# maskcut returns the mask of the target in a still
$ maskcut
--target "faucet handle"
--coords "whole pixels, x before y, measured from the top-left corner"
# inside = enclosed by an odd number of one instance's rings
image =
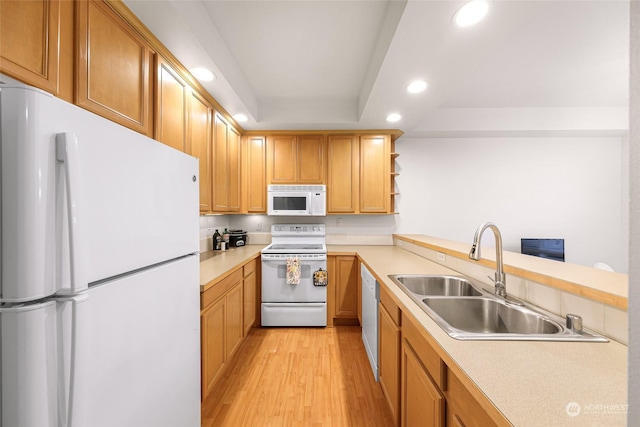
[[[566,325],[569,330],[576,332],[581,333],[583,329],[583,321],[581,316],[573,314],[567,314],[566,317]]]

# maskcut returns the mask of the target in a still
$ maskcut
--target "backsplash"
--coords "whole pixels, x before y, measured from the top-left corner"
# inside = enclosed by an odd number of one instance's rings
[[[264,215],[202,215],[200,219],[200,252],[212,250],[212,236],[217,228],[221,232],[226,228],[231,229],[241,229],[248,232],[247,239],[247,244],[261,244],[268,245],[271,241],[270,230],[272,224],[293,223],[311,224],[316,223],[326,224],[326,243],[332,245],[393,245],[392,234],[396,232],[396,220],[394,215],[350,215],[338,216],[334,215],[322,217],[272,217]]]
[[[230,230],[229,217],[225,215],[209,215],[207,216],[200,216],[199,221],[199,225],[200,231],[199,235],[200,243],[200,252],[204,252],[212,250],[212,237],[216,229],[221,233],[226,228]]]
[[[628,345],[628,312],[623,310],[545,285],[540,283],[509,274],[507,278],[507,292],[512,295],[542,309],[564,318],[569,313],[580,315],[583,319],[584,326],[618,342]],[[494,276],[495,269],[486,267],[474,262],[465,260],[451,256],[447,256],[445,262],[438,260],[438,251],[430,249],[404,241],[396,240],[396,244],[411,252],[463,274],[483,283],[487,288],[492,289],[494,285],[489,278]]]

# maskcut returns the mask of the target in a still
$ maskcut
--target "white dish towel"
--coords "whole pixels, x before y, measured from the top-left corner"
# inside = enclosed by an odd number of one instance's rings
[[[297,256],[291,257],[286,257],[286,268],[287,266],[286,276],[287,284],[292,285],[299,284],[300,280],[301,269],[300,266],[300,262]]]

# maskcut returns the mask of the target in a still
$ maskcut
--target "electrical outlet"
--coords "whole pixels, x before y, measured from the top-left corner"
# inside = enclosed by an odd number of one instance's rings
[[[439,252],[437,254],[437,260],[440,262],[446,262],[446,257],[445,253]]]
[[[341,217],[338,217],[336,221],[336,225],[337,227],[341,227],[343,223],[343,221]]]
[[[262,231],[262,221],[258,221],[260,222],[257,222],[256,231]]]

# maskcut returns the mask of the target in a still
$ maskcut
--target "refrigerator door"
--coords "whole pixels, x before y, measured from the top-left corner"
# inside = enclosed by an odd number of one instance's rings
[[[87,111],[33,88],[2,85],[0,89],[2,186],[2,276],[0,284],[0,302],[21,302],[58,294],[74,294],[70,283],[69,236],[76,231],[74,240],[81,249],[75,253],[85,255],[81,265],[84,285],[198,251],[198,167],[196,159]],[[68,157],[60,150],[61,140],[72,141],[74,149]],[[70,203],[76,204],[68,221]],[[68,223],[77,225],[78,230],[69,229]],[[66,200],[69,188],[75,193]]]
[[[200,427],[200,335],[199,304],[199,260],[197,256],[189,256],[184,258],[89,288],[87,328],[88,332],[88,358],[90,365],[85,379],[86,391],[80,394],[86,398],[87,427],[136,427],[143,426],[166,427]]]
[[[0,373],[2,381],[0,392],[0,425],[4,427],[136,427],[143,426],[166,427],[200,427],[200,331],[199,308],[199,258],[191,255],[93,286],[81,295],[33,304],[19,304],[9,308],[0,308]]]
[[[86,355],[82,353],[86,348],[86,331],[81,320],[87,299],[86,294],[62,300],[55,300],[0,308],[0,376],[2,380],[0,391],[0,424],[4,427],[72,427],[86,425],[82,416],[83,405],[78,392],[86,372],[81,371],[85,369]]]

